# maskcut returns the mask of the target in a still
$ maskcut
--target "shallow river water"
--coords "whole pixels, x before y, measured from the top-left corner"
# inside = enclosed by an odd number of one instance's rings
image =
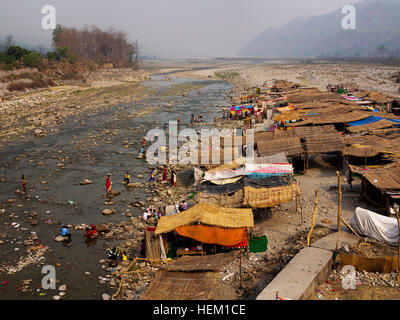
[[[68,247],[64,244],[55,242],[54,238],[60,234],[60,223],[75,225],[80,224],[116,223],[130,220],[123,213],[129,212],[136,216],[142,214],[139,208],[128,208],[130,202],[136,200],[145,201],[146,195],[138,189],[127,191],[121,183],[126,171],[130,172],[132,183],[147,180],[149,172],[146,161],[136,159],[141,146],[141,141],[148,130],[157,127],[163,128],[163,124],[180,116],[184,124],[190,122],[191,114],[202,114],[204,122],[212,122],[214,118],[221,115],[221,106],[230,105],[224,94],[232,88],[229,84],[219,81],[186,79],[178,78],[168,81],[163,81],[164,76],[160,75],[142,83],[155,93],[142,100],[99,109],[94,112],[72,117],[56,128],[60,130],[39,138],[32,135],[17,141],[4,144],[0,149],[0,176],[4,181],[0,182],[0,209],[5,209],[5,213],[0,213],[0,240],[4,242],[0,247],[0,299],[51,299],[59,290],[39,290],[43,274],[41,273],[42,265],[31,264],[14,274],[10,274],[5,271],[1,272],[1,265],[15,265],[21,256],[26,257],[25,246],[22,241],[26,240],[31,232],[36,232],[41,244],[51,248],[45,255],[45,263],[56,267],[57,288],[60,284],[66,284],[68,288],[65,299],[101,299],[102,293],[112,294],[107,285],[99,283],[99,276],[106,276],[106,271],[101,268],[100,260],[106,258],[106,248],[119,244],[117,240],[107,241],[101,237],[89,247],[83,240],[83,231],[70,229],[72,236],[72,245]],[[115,198],[116,204],[110,207],[104,204],[105,180],[107,172],[112,172],[113,190],[120,190],[122,194]],[[171,87],[178,84],[199,85],[199,89],[191,91],[186,95],[169,95]],[[153,106],[162,106],[156,111],[137,118],[130,118],[131,112],[137,110],[142,111]],[[15,193],[21,186],[21,177],[23,173],[27,178],[28,199]],[[30,287],[34,291],[22,294],[18,289],[22,280],[32,279]],[[32,227],[28,218],[31,211],[37,211],[39,224]],[[102,215],[102,211],[107,208],[116,209],[117,213],[109,216]],[[84,179],[92,180],[92,185],[78,185]],[[21,225],[16,230],[10,225],[13,221]],[[144,179],[138,179],[137,175],[144,172]],[[129,147],[125,148],[123,143],[128,141]],[[11,203],[7,200],[15,198],[16,202]],[[169,102],[171,107],[165,107]],[[29,230],[22,231],[21,227]]]

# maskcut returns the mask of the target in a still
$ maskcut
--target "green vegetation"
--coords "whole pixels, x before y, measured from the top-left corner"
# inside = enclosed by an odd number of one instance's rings
[[[53,51],[49,51],[47,55],[43,55],[39,52],[34,50],[29,50],[16,45],[14,43],[12,36],[8,36],[5,43],[1,44],[0,42],[0,70],[8,70],[17,69],[25,67],[39,68],[42,66],[44,58],[50,61],[57,61],[57,62],[65,60],[71,63],[77,62],[77,57],[69,53],[69,49],[65,47],[58,47]]]
[[[36,68],[41,64],[42,60],[42,56],[37,52],[29,52],[29,53],[23,56],[22,59],[23,64],[30,67]]]

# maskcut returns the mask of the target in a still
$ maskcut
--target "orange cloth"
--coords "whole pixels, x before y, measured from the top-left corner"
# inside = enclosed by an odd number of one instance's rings
[[[179,235],[191,238],[196,240],[202,243],[212,244],[216,244],[224,246],[233,246],[237,244],[242,242],[247,241],[247,228],[224,228],[212,226],[202,225],[185,225],[187,226],[182,226],[175,229]]]

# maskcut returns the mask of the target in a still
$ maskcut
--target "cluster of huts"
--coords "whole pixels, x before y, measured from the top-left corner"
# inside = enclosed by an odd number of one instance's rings
[[[361,195],[370,201],[385,208],[388,213],[393,213],[393,208],[400,199],[400,118],[394,112],[399,105],[399,101],[381,93],[356,90],[354,92],[329,90],[325,93],[314,88],[302,87],[298,84],[285,81],[275,81],[275,85],[249,88],[237,99],[230,110],[232,114],[249,110],[251,119],[240,119],[238,126],[242,128],[244,135],[233,138],[235,143],[225,147],[221,138],[219,151],[223,160],[224,152],[234,156],[232,162],[212,165],[199,163],[194,169],[195,182],[197,189],[194,206],[183,212],[161,217],[154,231],[161,248],[161,255],[168,251],[167,244],[168,233],[192,240],[174,251],[178,255],[217,253],[222,249],[243,248],[251,249],[252,231],[254,226],[253,211],[273,207],[284,202],[295,200],[297,209],[297,198],[302,194],[293,172],[307,170],[310,157],[323,154],[336,154],[341,160],[343,171],[347,172],[348,181],[357,174],[362,180]],[[244,155],[250,151],[245,149],[248,129],[252,129],[254,142],[253,158]],[[204,261],[192,257],[182,268]],[[240,153],[232,145],[243,147]],[[230,121],[237,121],[239,117],[229,117]],[[174,280],[170,280],[169,284],[173,285]]]
[[[327,153],[336,153],[342,157],[343,171],[348,171],[353,175],[358,175],[362,181],[361,195],[370,201],[386,209],[388,214],[393,212],[393,207],[400,196],[400,118],[397,114],[400,102],[399,100],[378,92],[366,91],[361,91],[357,88],[354,92],[339,93],[333,90],[322,92],[314,88],[304,88],[297,84],[285,81],[276,81],[274,86],[268,88],[264,86],[260,92],[264,93],[252,102],[262,106],[264,119],[272,118],[275,125],[259,131],[256,123],[255,146],[259,157],[271,156],[279,152],[283,152],[290,158],[292,163],[300,159],[303,163],[303,169],[307,171],[309,158],[316,155]]]
[[[391,112],[391,106],[399,102],[381,93],[360,91],[339,94],[335,92],[323,92],[314,88],[302,87],[298,84],[285,81],[275,81],[273,86],[247,89],[237,100],[232,111],[252,108],[251,118],[262,116],[263,123],[251,122],[250,127],[245,119],[240,124],[244,134],[233,138],[233,142],[224,148],[225,139],[221,138],[218,151],[222,160],[226,152],[235,159],[231,162],[222,164],[202,164],[199,154],[199,165],[194,167],[194,174],[197,185],[196,206],[186,212],[161,218],[155,230],[156,235],[174,231],[179,234],[196,240],[201,243],[226,247],[247,246],[249,243],[240,238],[237,243],[224,243],[216,233],[224,234],[224,229],[234,228],[219,217],[225,214],[237,214],[237,209],[246,210],[248,215],[255,209],[270,208],[285,202],[297,199],[301,192],[294,176],[295,166],[297,171],[307,171],[310,157],[323,154],[335,154],[342,159],[343,171],[348,171],[348,176],[359,175],[362,181],[362,196],[392,212],[394,203],[400,196],[400,118]],[[213,212],[215,224],[206,223],[196,215],[185,226],[181,226],[182,216],[198,211]],[[244,152],[247,138],[246,131],[253,129],[253,157],[245,157]],[[197,229],[206,230],[213,229],[214,235],[205,239]],[[241,225],[236,228],[252,228],[254,224],[250,223],[246,226]],[[166,232],[162,226],[168,222],[171,226]]]

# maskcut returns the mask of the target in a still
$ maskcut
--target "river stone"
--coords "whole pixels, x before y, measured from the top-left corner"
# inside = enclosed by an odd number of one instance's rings
[[[81,184],[79,185],[85,185],[90,184],[93,182],[87,179],[85,179],[79,183]]]
[[[59,236],[58,235],[55,239],[55,241],[60,242],[62,242],[68,239],[67,237]]]
[[[60,300],[61,297],[58,295],[56,295],[52,297],[54,298],[52,299],[56,300]]]
[[[110,193],[112,193],[112,195],[116,196],[121,194],[122,193],[118,190],[114,190]]]
[[[67,286],[64,284],[59,286],[59,291],[66,291],[67,290]]]
[[[102,299],[105,300],[110,300],[111,298],[111,296],[105,293],[102,295]]]
[[[111,231],[107,233],[104,235],[105,240],[106,239],[108,239],[112,238],[112,237],[114,233],[115,232]]]
[[[97,224],[96,227],[99,233],[100,232],[104,232],[108,231],[109,228],[108,227],[106,224]]]
[[[104,214],[102,215],[110,215],[115,212],[113,211],[115,210],[106,209],[104,209],[102,213]]]

